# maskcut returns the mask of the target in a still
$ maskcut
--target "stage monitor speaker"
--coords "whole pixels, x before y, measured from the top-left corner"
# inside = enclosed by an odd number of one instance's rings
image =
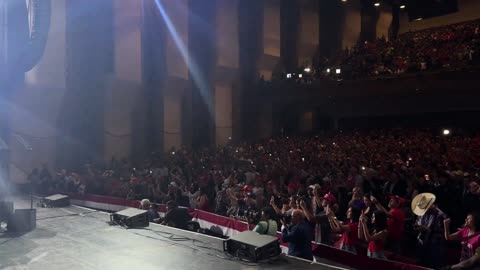
[[[8,222],[7,229],[10,232],[26,232],[34,230],[36,227],[36,209],[16,209],[13,214],[10,218]]]
[[[259,261],[266,260],[276,257],[281,254],[281,250],[279,240],[275,237],[267,235],[262,235],[255,232],[249,231],[245,231],[233,236],[224,243],[224,250],[232,255],[237,257],[243,259],[249,260],[255,262]]]
[[[66,207],[70,205],[70,201],[68,196],[59,194],[54,194],[56,195],[49,196],[42,199],[41,203],[43,207],[56,208],[62,207]]]
[[[125,226],[130,228],[137,227],[145,227],[149,226],[149,224],[148,211],[139,209],[131,208],[127,208],[127,209],[111,214],[110,219],[111,222],[118,225]]]

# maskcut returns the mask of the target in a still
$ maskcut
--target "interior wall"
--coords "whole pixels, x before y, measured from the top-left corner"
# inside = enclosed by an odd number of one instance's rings
[[[217,19],[216,24],[217,28],[216,39],[216,44],[217,58],[214,95],[215,113],[215,144],[220,145],[226,144],[231,140],[233,133],[233,94],[235,82],[238,80],[239,56],[239,11],[238,9],[240,0],[217,0]]]
[[[263,31],[264,35],[263,40],[263,45],[264,49],[263,56],[260,62],[259,73],[264,76],[265,80],[270,80],[273,72],[280,59],[280,0],[264,0],[264,14]]]
[[[480,18],[480,1],[476,0],[458,0],[459,11],[455,13],[443,16],[411,22],[408,19],[408,12],[404,10],[401,14],[400,19],[400,28],[399,32],[402,33],[410,31],[416,31],[429,28],[434,27],[462,22],[476,19]]]
[[[383,37],[388,40],[389,35],[389,31],[392,21],[392,11],[390,6],[385,6],[385,4],[379,12],[379,17],[377,23],[377,28],[376,30],[377,38],[381,38]]]
[[[361,28],[361,18],[360,5],[360,1],[349,1],[344,4],[346,10],[344,27],[343,32],[342,44],[342,48],[350,48],[354,46],[357,42],[360,36]]]
[[[66,23],[66,0],[52,1],[52,10],[51,25],[44,54],[40,61],[33,69],[26,73],[24,86],[13,91],[9,111],[9,120],[11,124],[10,154],[10,175],[13,182],[24,182],[28,173],[34,168],[47,164],[52,170],[55,165],[56,141],[60,133],[57,127],[57,119],[62,105],[65,92],[65,85],[66,35],[65,31]]]
[[[300,27],[298,53],[298,64],[300,67],[305,66],[311,66],[312,58],[316,53],[318,49],[319,42],[318,5],[318,1],[304,0],[299,1],[300,11]]]
[[[187,93],[186,90],[189,77],[189,72],[186,60],[182,54],[181,48],[187,49],[189,45],[189,20],[188,16],[189,12],[189,7],[188,0],[179,0],[175,1],[165,0],[160,0],[180,40],[181,45],[176,43],[175,37],[171,31],[173,29],[167,29],[166,37],[167,41],[166,55],[167,75],[167,81],[163,89],[164,97],[163,95],[164,108],[163,115],[164,149],[165,151],[172,148],[179,148],[182,144],[182,119],[184,111],[182,107],[184,95]]]
[[[118,159],[130,157],[132,148],[132,133],[134,129],[134,114],[139,102],[142,102],[142,94],[141,90],[142,78],[141,58],[142,56],[141,41],[142,7],[140,1],[132,0],[125,0],[121,1],[114,1],[114,73],[106,90],[105,99],[105,143],[104,158],[108,160],[115,156]]]

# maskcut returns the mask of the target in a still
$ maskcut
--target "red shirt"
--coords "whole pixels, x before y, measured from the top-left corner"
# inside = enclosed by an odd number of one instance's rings
[[[458,232],[461,237],[462,250],[461,255],[461,261],[465,260],[473,256],[478,248],[480,248],[480,233],[475,233],[469,236],[470,231],[469,228],[465,227],[458,231]]]
[[[371,252],[380,252],[384,250],[384,241],[370,241],[368,246],[368,250]]]
[[[401,240],[403,237],[404,224],[405,216],[403,211],[399,208],[394,208],[389,211],[389,212],[392,217],[388,219],[388,235],[391,240]]]
[[[342,234],[341,241],[342,241],[344,246],[354,246],[357,244],[358,238],[358,223],[354,222],[356,223],[351,223],[345,224],[349,226],[349,232],[343,232]]]

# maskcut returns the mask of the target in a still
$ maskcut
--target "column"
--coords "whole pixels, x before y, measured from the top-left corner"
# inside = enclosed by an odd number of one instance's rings
[[[63,106],[59,115],[58,124],[63,133],[57,145],[59,149],[58,161],[61,166],[74,167],[92,160],[103,159],[105,129],[104,124],[104,108],[105,90],[114,69],[113,22],[113,4],[112,0],[99,1],[95,0],[84,0],[80,1],[67,1],[66,16],[66,50],[67,54],[66,63],[66,86],[67,90],[63,102]]]
[[[187,104],[189,84],[188,48],[189,40],[189,5],[188,0],[181,0],[173,2],[169,0],[161,0],[160,5],[163,10],[162,17],[163,28],[165,32],[165,45],[166,76],[163,88],[163,130],[162,128],[163,136],[164,151],[168,151],[172,148],[178,148],[185,144],[188,144],[187,132],[185,123],[188,111]],[[166,22],[170,22],[170,28]]]
[[[361,42],[366,41],[372,41],[376,39],[377,31],[377,22],[379,17],[379,13],[377,9],[374,5],[374,0],[361,0],[361,27],[360,40]]]
[[[284,68],[287,73],[296,72],[298,67],[298,49],[299,41],[300,19],[300,10],[298,1],[285,0],[281,0],[280,9],[280,17],[281,49],[280,56],[281,54],[281,61]]]
[[[234,107],[236,107],[238,102],[234,101],[234,92],[238,90],[238,78],[239,56],[239,35],[238,27],[239,9],[239,0],[217,0],[216,24],[217,28],[216,43],[217,59],[215,81],[215,94],[214,98],[215,108],[215,142],[218,146],[226,144],[232,140],[234,126],[233,117]]]
[[[146,104],[142,91],[142,18],[143,14],[141,1],[131,0],[113,1],[113,38],[114,36],[113,61],[114,69],[106,88],[104,105],[105,111],[104,122],[105,120],[104,135],[104,159],[109,161],[113,157],[121,159],[139,155],[139,150],[146,148],[137,142],[145,143],[145,139],[138,133],[144,133],[143,125],[138,124],[146,119],[144,109]]]
[[[345,13],[345,6],[346,4],[340,1],[330,1],[318,0],[319,20],[318,22],[319,26],[319,50],[318,52],[322,62],[324,58],[331,58],[342,49],[342,44],[344,29],[343,29]]]
[[[239,3],[239,62],[239,79],[238,91],[235,91],[234,100],[238,101],[234,106],[234,120],[235,126],[234,133],[234,139],[243,140],[255,137],[257,133],[256,123],[258,115],[255,107],[257,103],[255,97],[257,93],[256,89],[259,76],[259,68],[261,68],[262,58],[264,55],[264,45],[267,38],[265,36],[272,33],[266,31],[264,36],[265,21],[264,20],[265,10],[267,1],[274,2],[277,0],[240,0]],[[274,43],[271,48],[274,49]]]
[[[307,67],[312,67],[312,62],[313,58],[317,53],[319,42],[319,26],[318,22],[319,18],[318,9],[318,1],[303,0],[299,1],[298,0],[300,12],[299,25],[300,23],[299,32],[298,45],[297,49],[298,61],[297,65],[301,68]]]
[[[249,23],[252,18],[256,18],[254,22],[259,24],[258,28],[251,29],[255,35],[260,35],[256,41],[257,36],[252,36],[253,40],[250,42],[256,46],[260,46],[260,55],[252,57],[259,57],[259,59],[255,59],[258,63],[258,76],[263,76],[265,80],[270,81],[272,77],[279,76],[282,71],[280,59],[280,39],[281,34],[280,25],[280,0],[264,0],[254,4],[256,5],[258,10],[256,14],[251,14],[252,9],[248,6],[248,2],[244,4],[240,3],[242,6],[246,6],[245,23]]]
[[[216,61],[215,48],[216,33],[215,29],[216,15],[216,1],[207,1],[189,0],[189,27],[188,31],[189,41],[188,47],[190,55],[189,70],[189,78],[191,82],[192,96],[192,147],[198,147],[207,146],[214,143],[214,118],[215,112],[213,86],[212,81],[214,74]]]

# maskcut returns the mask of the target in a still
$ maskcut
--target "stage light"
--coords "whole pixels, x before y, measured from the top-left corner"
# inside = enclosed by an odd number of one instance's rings
[[[298,77],[301,78],[303,77],[303,74],[299,74]]]
[[[175,152],[172,152],[172,155],[175,155]]]
[[[312,70],[308,67],[304,69],[305,72],[310,73],[311,71]]]
[[[326,70],[327,73],[330,73],[331,71],[330,67],[329,69],[328,67]]]
[[[289,73],[285,76],[288,78],[292,78],[292,74],[290,73]]]
[[[366,167],[362,166],[361,168],[362,170],[366,170]]]
[[[443,135],[448,136],[446,135],[450,135],[451,131],[448,129],[444,129],[443,131]]]
[[[232,137],[227,138],[230,140],[232,140]]]
[[[418,18],[413,21],[420,21],[424,19],[421,17]]]
[[[405,5],[401,5],[400,8],[401,9],[405,9],[407,7]]]
[[[347,2],[347,0],[340,0],[343,2]]]
[[[378,3],[377,1],[374,5],[375,7],[379,7],[380,5],[379,1]]]
[[[336,74],[341,74],[341,69],[337,69],[335,70]]]

